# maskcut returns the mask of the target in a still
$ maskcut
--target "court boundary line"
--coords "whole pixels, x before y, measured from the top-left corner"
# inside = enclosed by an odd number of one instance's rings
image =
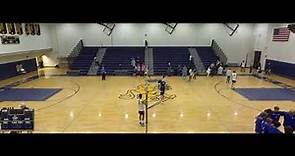
[[[232,103],[235,104],[245,107],[246,107],[253,110],[260,111],[260,112],[264,110],[257,109],[257,108],[245,105],[233,100],[226,96],[227,95],[221,94],[222,89],[223,90],[227,88],[222,88],[218,90],[217,91],[217,87],[220,83],[221,85],[222,80],[221,80],[215,84],[214,87],[215,90],[218,94],[226,99]]]
[[[143,135],[150,134],[254,134],[254,132],[250,131],[239,131],[233,132],[221,131],[217,132],[213,131],[204,132],[192,131],[174,132],[170,131],[171,132],[164,132],[152,131],[147,133],[143,132],[126,132],[122,131],[106,132],[91,132],[87,131],[81,132],[82,131],[72,132],[74,131],[70,132],[55,131],[47,132],[39,132],[34,131],[33,133],[40,134],[58,134],[62,133],[69,134],[103,134],[145,134]]]

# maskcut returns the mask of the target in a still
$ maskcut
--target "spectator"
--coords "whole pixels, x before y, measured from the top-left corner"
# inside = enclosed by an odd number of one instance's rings
[[[180,76],[182,72],[181,65],[177,65],[176,74],[178,76]]]
[[[241,68],[241,72],[245,72],[245,70],[246,64],[244,60],[243,59],[240,66]]]
[[[101,69],[102,79],[102,80],[106,80],[106,71],[104,65],[103,65]]]
[[[135,66],[133,72],[133,76],[136,76],[137,72],[137,66]]]
[[[216,72],[217,74],[216,69],[217,71],[215,64],[213,62],[210,66],[210,74],[208,75],[213,76]]]
[[[136,64],[135,59],[133,58],[131,58],[131,66],[135,68]]]
[[[137,67],[140,62],[140,58],[139,55],[136,59],[136,66],[137,64]]]
[[[193,73],[194,74],[192,69],[189,69],[189,80],[190,82],[193,77]]]
[[[270,75],[271,71],[271,66],[269,61],[266,65],[265,69],[265,73],[266,75]]]
[[[171,76],[171,70],[172,72],[171,64],[172,63],[168,62],[167,75],[170,76]]]
[[[198,74],[198,72],[196,68],[194,68],[193,73],[193,79],[196,79],[196,77]]]
[[[148,42],[149,41],[145,40],[145,48],[148,48]]]
[[[146,67],[144,63],[141,64],[141,68],[140,75],[143,76],[144,76],[145,69]]]
[[[191,62],[193,57],[192,56],[191,54],[189,57],[189,61]]]
[[[141,67],[139,63],[138,63],[137,67],[137,71],[136,75],[140,75],[141,69]]]
[[[150,67],[146,66],[145,65],[145,70],[144,74],[145,76],[149,76],[149,69],[148,68]]]
[[[185,78],[186,78],[187,74],[187,67],[185,66],[183,66],[182,73],[182,77]]]
[[[94,57],[94,61],[97,67],[98,65],[99,67],[99,62],[97,57]]]
[[[211,73],[212,69],[211,70],[211,66],[208,67],[206,73],[207,71],[207,77],[209,77]]]
[[[193,66],[193,58],[191,54],[189,57],[189,67],[192,68]]]
[[[219,67],[221,63],[219,59],[217,59],[216,64],[217,67]]]
[[[219,66],[218,71],[218,75],[222,75],[223,73],[223,67],[221,66]]]

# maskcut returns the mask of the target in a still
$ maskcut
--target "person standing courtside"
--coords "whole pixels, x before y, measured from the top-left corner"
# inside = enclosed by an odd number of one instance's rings
[[[149,48],[148,47],[147,34],[145,34],[144,45],[145,43],[145,48]]]
[[[102,76],[102,80],[106,80],[106,71],[104,66],[102,66],[101,71]]]
[[[186,79],[187,73],[187,67],[185,66],[183,66],[182,71],[182,78]]]
[[[240,67],[241,65],[241,72],[245,72],[245,70],[246,64],[244,60],[242,60]]]
[[[193,69],[189,69],[189,81],[191,81],[191,80],[194,76],[194,74]]]

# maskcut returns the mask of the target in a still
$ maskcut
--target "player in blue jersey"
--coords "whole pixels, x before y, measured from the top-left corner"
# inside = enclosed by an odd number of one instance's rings
[[[278,128],[274,126],[273,121],[271,118],[267,118],[265,121],[264,125],[263,123],[263,128],[264,134],[282,134],[282,133]]]
[[[264,112],[260,113],[256,118],[255,125],[255,133],[259,134],[263,133],[263,125],[265,121],[265,117],[266,118],[268,114]]]
[[[283,124],[285,133],[288,131],[289,132],[291,131],[293,133],[295,129],[295,111],[290,110],[289,112],[283,112],[284,120]]]

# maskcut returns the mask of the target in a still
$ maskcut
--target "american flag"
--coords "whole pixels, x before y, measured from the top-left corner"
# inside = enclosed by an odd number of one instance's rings
[[[281,28],[274,28],[273,31],[273,37],[272,41],[279,41],[284,42],[288,41],[290,33],[290,31],[287,27],[283,27]]]

